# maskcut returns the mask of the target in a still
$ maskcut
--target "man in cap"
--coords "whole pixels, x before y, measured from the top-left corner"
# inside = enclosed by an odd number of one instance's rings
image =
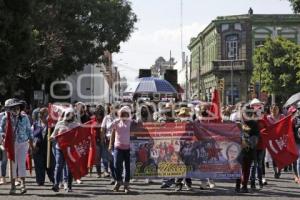
[[[28,117],[26,114],[22,114],[21,111],[22,102],[16,99],[8,99],[5,103],[5,109],[12,114],[10,115],[12,124],[15,154],[15,160],[12,164],[12,178],[10,194],[15,194],[16,192],[15,180],[17,176],[21,179],[21,195],[27,192],[25,185],[26,169],[26,154],[28,150],[28,144],[32,150],[32,144],[33,134],[31,129],[31,125]],[[6,114],[2,119],[0,125],[0,134],[5,138],[6,123],[8,114]]]

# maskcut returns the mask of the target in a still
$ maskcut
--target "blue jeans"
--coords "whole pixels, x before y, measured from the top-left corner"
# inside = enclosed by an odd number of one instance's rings
[[[2,155],[1,170],[1,175],[2,177],[6,177],[7,165],[7,157],[6,152],[7,151],[3,150]]]
[[[121,182],[122,182],[123,164],[124,162],[125,166],[125,183],[129,183],[130,179],[130,150],[124,150],[116,148],[114,151],[114,164],[116,176],[116,181]]]
[[[253,164],[251,168],[251,183],[255,183],[256,177],[256,171],[257,173],[257,177],[258,179],[260,184],[262,184],[263,166],[264,159],[265,155],[265,150],[256,150],[256,153],[255,158]]]
[[[58,188],[61,181],[64,168],[66,165],[66,173],[65,175],[67,180],[68,188],[71,189],[72,189],[72,184],[73,178],[71,172],[67,166],[65,161],[63,153],[60,149],[56,148],[55,159],[56,157],[56,162],[54,176],[55,181],[54,182],[54,186]]]
[[[98,143],[96,146],[96,151],[98,155],[97,157],[99,158],[99,159],[96,165],[96,169],[98,174],[102,173],[101,172],[101,160],[102,162],[104,167],[104,171],[108,173],[109,163],[108,158],[106,158],[109,156],[105,154],[108,153],[107,147],[102,143]]]

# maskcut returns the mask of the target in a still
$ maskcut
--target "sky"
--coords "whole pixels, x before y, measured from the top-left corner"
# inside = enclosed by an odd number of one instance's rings
[[[133,81],[138,75],[139,68],[148,68],[154,64],[156,59],[162,55],[167,61],[170,56],[170,52],[177,62],[181,64],[181,30],[180,32],[181,17],[180,0],[131,0],[133,11],[138,16],[138,21],[135,26],[135,30],[132,34],[129,40],[121,44],[121,51],[117,54],[113,54],[113,65],[118,67],[122,77],[125,76],[129,81]],[[288,0],[211,0],[207,1],[203,0],[182,0],[183,4],[182,10],[183,44],[183,50],[188,56],[190,53],[187,47],[191,38],[196,36],[214,19],[218,16],[246,14],[251,6],[255,14],[293,14]]]

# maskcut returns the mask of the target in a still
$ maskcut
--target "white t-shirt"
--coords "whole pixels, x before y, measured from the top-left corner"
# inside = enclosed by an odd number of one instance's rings
[[[106,136],[110,138],[112,130],[111,127],[112,124],[115,119],[111,114],[107,115],[106,115],[103,120],[101,126],[101,128],[105,128],[106,130]]]
[[[230,121],[235,122],[241,121],[241,113],[238,111],[235,112],[230,115]]]

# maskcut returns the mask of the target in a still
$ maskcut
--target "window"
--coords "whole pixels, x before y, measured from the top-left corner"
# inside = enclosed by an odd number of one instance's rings
[[[264,45],[265,41],[266,40],[256,40],[255,43],[255,48],[257,48],[259,46]]]
[[[227,59],[231,60],[235,60],[239,58],[238,51],[238,36],[236,35],[230,35],[226,37],[226,53]]]

